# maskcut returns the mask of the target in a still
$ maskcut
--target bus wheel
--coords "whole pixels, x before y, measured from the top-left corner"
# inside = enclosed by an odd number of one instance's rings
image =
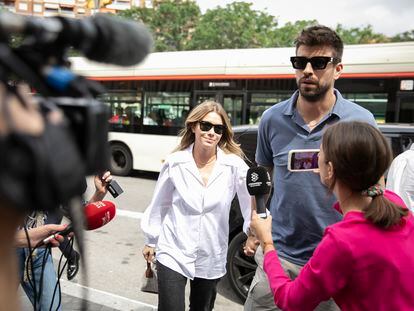
[[[111,144],[110,149],[111,154],[110,165],[110,170],[112,174],[122,176],[127,176],[131,172],[132,168],[132,157],[130,152],[126,146],[119,144]]]

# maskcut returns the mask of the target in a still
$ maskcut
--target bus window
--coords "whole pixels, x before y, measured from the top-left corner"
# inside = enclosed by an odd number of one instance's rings
[[[225,111],[226,111],[232,125],[241,125],[242,123],[243,100],[244,95],[228,95],[224,94],[223,97],[223,107]]]
[[[173,120],[173,122],[174,126],[183,127],[185,126],[185,121],[189,113],[189,109],[182,109],[178,117]]]
[[[281,93],[252,93],[251,97],[250,110],[248,120],[248,124],[258,124],[262,115],[264,111],[275,104],[287,99],[292,95],[288,92],[283,92]]]
[[[206,93],[208,94],[198,93],[198,91],[195,95],[195,105],[198,105],[206,101],[217,101],[219,100],[217,95],[215,94],[217,93]]]
[[[145,92],[144,115],[144,125],[148,125],[168,127],[183,127],[186,116],[190,108],[189,104],[190,100],[190,93],[184,92]]]
[[[110,129],[116,131],[121,131],[132,132],[137,131],[140,125],[141,121],[141,94],[133,91],[128,92],[121,91],[117,92],[109,92],[99,96],[99,100],[109,105],[111,115],[109,121],[110,125]]]
[[[400,101],[399,122],[404,123],[414,123],[414,95],[410,96],[405,96],[400,98]]]
[[[343,93],[343,97],[351,101],[356,103],[372,112],[374,116],[377,123],[385,123],[385,119],[388,99],[388,93]]]

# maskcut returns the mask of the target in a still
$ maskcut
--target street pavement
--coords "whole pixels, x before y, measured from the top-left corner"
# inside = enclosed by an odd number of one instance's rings
[[[84,232],[85,253],[86,265],[82,266],[77,276],[71,281],[66,280],[66,270],[60,280],[62,292],[62,310],[81,310],[81,303],[87,303],[87,310],[97,311],[122,310],[156,310],[157,302],[157,295],[140,291],[141,279],[144,273],[146,265],[141,253],[144,242],[144,238],[140,228],[140,219],[152,196],[156,181],[156,174],[144,174],[136,172],[130,177],[114,177],[125,192],[115,199],[109,194],[104,199],[114,202],[117,208],[117,215],[111,222],[98,229]],[[240,301],[230,289],[225,277],[219,284],[215,307],[214,311],[242,311],[243,307]],[[22,310],[32,310],[31,304],[20,289]],[[88,187],[86,199],[90,197],[94,190],[93,179],[88,177]],[[57,268],[61,254],[58,249],[54,249],[52,254]],[[188,294],[189,286],[187,286],[186,295],[186,304],[188,307]],[[83,279],[86,277],[85,272],[87,272],[87,280]]]

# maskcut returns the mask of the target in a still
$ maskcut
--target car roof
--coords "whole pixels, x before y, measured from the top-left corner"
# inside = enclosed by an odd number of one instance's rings
[[[378,126],[382,133],[387,134],[414,134],[414,124],[402,123],[389,123],[385,124],[378,124]],[[237,135],[248,133],[252,133],[257,132],[258,128],[258,125],[241,125],[237,126],[234,126],[233,129],[234,133]]]
[[[378,124],[378,126],[382,133],[387,134],[393,134],[393,133],[397,134],[401,134],[405,133],[410,134],[414,134],[414,124],[409,124],[393,123],[389,123],[387,124]]]

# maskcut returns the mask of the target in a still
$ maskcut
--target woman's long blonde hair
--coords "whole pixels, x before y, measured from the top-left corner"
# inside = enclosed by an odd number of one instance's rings
[[[240,145],[235,142],[233,138],[234,134],[232,129],[231,124],[225,111],[221,104],[213,101],[205,101],[194,108],[190,112],[185,122],[185,127],[180,133],[181,141],[174,151],[184,150],[190,146],[195,140],[195,135],[191,129],[198,125],[196,124],[200,121],[210,112],[215,112],[220,116],[225,127],[223,134],[218,144],[219,147],[226,153],[230,154],[235,154],[243,158],[245,158],[244,154],[240,147]]]

